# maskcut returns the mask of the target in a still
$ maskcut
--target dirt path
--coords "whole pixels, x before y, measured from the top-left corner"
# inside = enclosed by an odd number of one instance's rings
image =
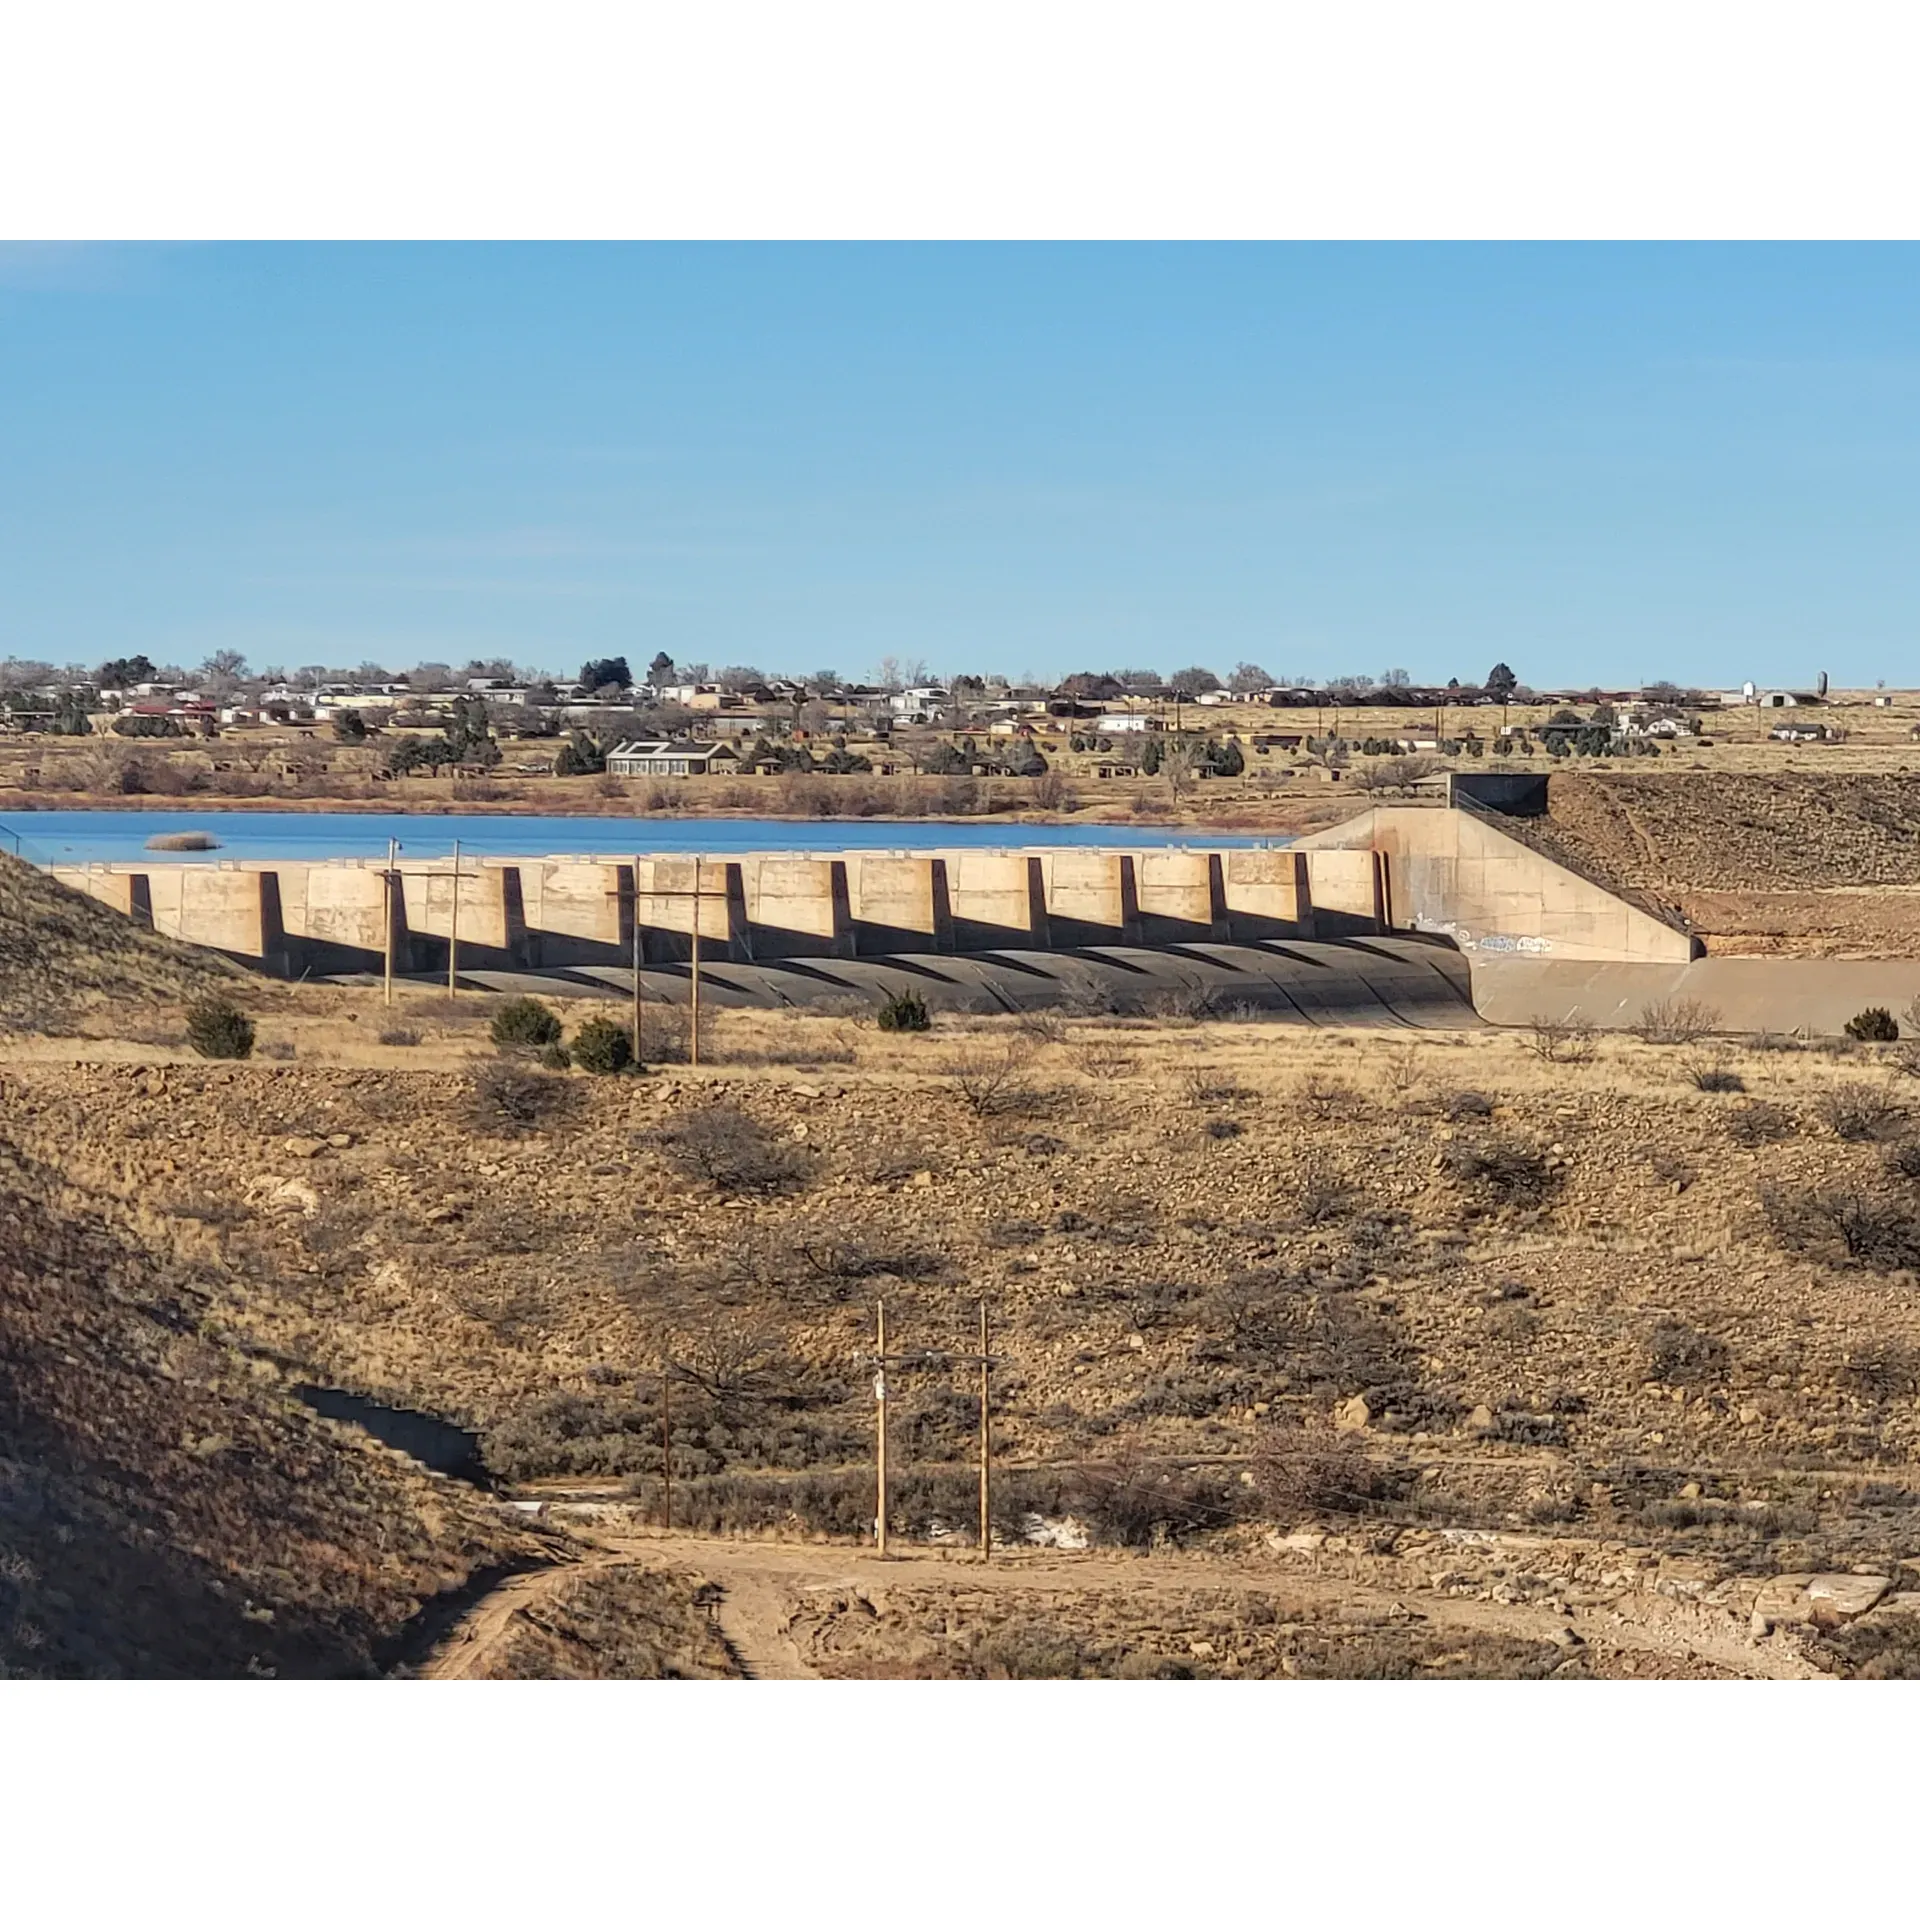
[[[472,1678],[488,1653],[503,1640],[520,1612],[540,1596],[558,1597],[581,1569],[576,1563],[566,1563],[512,1576],[486,1593],[450,1630],[438,1648],[420,1668],[421,1679],[440,1680]]]
[[[1335,1575],[1192,1559],[1027,1553],[984,1565],[923,1550],[882,1561],[856,1548],[692,1537],[603,1537],[603,1543],[630,1557],[682,1568],[723,1588],[719,1624],[751,1678],[816,1677],[791,1627],[804,1595],[843,1586],[866,1595],[897,1589],[945,1590],[1106,1591],[1131,1595],[1198,1590],[1254,1591],[1278,1601],[1398,1605],[1411,1617],[1453,1627],[1549,1639],[1571,1630],[1585,1643],[1614,1651],[1687,1656],[1742,1678],[1819,1678],[1789,1647],[1750,1643],[1739,1623],[1637,1596],[1633,1614],[1620,1607],[1581,1606],[1566,1614],[1539,1607],[1371,1587]]]

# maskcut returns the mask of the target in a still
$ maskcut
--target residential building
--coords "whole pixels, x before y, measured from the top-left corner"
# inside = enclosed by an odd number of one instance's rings
[[[620,777],[653,776],[678,777],[730,771],[739,765],[738,755],[723,742],[700,743],[645,741],[626,744],[607,755],[606,771]]]

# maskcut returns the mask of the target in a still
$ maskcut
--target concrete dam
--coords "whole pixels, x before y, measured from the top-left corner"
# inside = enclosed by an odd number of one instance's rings
[[[1689,996],[1717,1010],[1723,1028],[1831,1031],[1870,1000],[1901,1007],[1920,993],[1920,964],[1706,959],[1683,924],[1539,852],[1479,804],[1383,806],[1281,848],[1204,850],[1075,848],[478,859],[385,863],[348,861],[162,862],[53,867],[57,879],[158,930],[282,977],[337,979],[384,972],[444,979],[454,951],[461,979],[476,987],[593,995],[629,992],[637,954],[649,998],[684,1000],[697,929],[704,984],[717,1004],[797,1005],[852,995],[872,1001],[909,986],[936,1005],[986,1010],[1081,1001],[1125,1011],[1196,993],[1315,1023],[1445,1026],[1571,1015],[1624,1027],[1650,1002]]]

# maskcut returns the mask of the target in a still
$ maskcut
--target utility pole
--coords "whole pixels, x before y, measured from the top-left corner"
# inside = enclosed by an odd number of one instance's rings
[[[460,844],[457,838],[453,844],[453,875],[448,964],[448,995],[450,1000],[457,998],[458,944],[458,925],[461,881],[460,864]]]
[[[982,1562],[990,1560],[991,1550],[990,1505],[990,1409],[989,1390],[990,1358],[987,1302],[983,1296],[979,1304],[979,1462],[978,1466],[979,1540]]]
[[[642,941],[640,903],[640,859],[636,853],[632,862],[633,875],[631,927],[632,964],[631,1047],[635,1071],[641,1071],[644,1065],[642,1046]]]
[[[692,914],[690,988],[689,1056],[690,1064],[697,1067],[700,1063],[701,961],[701,921],[702,899],[701,857],[697,853],[694,857],[694,878]]]
[[[876,1540],[878,1558],[888,1558],[887,1406],[886,1393],[886,1321],[884,1300],[877,1304],[877,1338],[875,1388],[877,1412],[877,1495]]]
[[[395,865],[399,843],[391,837],[385,877],[385,906],[383,992],[385,1005],[392,1006],[395,960],[395,889],[398,884]]]

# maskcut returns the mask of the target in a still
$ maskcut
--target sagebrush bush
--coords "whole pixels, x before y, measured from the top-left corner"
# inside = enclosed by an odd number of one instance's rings
[[[1722,1065],[1710,1063],[1695,1063],[1686,1070],[1686,1078],[1695,1089],[1704,1093],[1739,1093],[1745,1091],[1745,1082],[1739,1074]]]
[[[1525,1206],[1543,1201],[1554,1184],[1556,1172],[1543,1152],[1517,1142],[1491,1137],[1479,1143],[1456,1141],[1446,1144],[1441,1157],[1442,1170],[1459,1186],[1483,1189],[1503,1203]]]
[[[1875,1086],[1845,1087],[1827,1092],[1816,1103],[1816,1112],[1824,1124],[1841,1140],[1856,1142],[1887,1139],[1903,1131],[1910,1115],[1904,1105]]]
[[[1726,1115],[1723,1123],[1729,1140],[1735,1145],[1749,1150],[1786,1137],[1795,1130],[1792,1114],[1775,1104],[1761,1100],[1751,1100],[1737,1107]]]
[[[378,1044],[391,1047],[417,1047],[421,1042],[421,1032],[416,1028],[400,1025],[385,1027],[377,1035]]]
[[[742,1110],[722,1104],[700,1109],[679,1120],[661,1138],[661,1147],[670,1164],[683,1174],[699,1178],[726,1192],[775,1192],[804,1185],[813,1170],[809,1157],[775,1136]]]
[[[562,1023],[552,1011],[536,1000],[523,996],[515,996],[506,1000],[495,1013],[490,1024],[490,1035],[495,1045],[503,1049],[537,1050],[558,1044],[562,1034]]]
[[[476,1128],[485,1132],[511,1132],[529,1129],[559,1115],[578,1090],[558,1078],[507,1059],[481,1062],[471,1073],[469,1089],[469,1115]]]
[[[1900,1030],[1898,1022],[1889,1010],[1883,1007],[1873,1006],[1864,1009],[1845,1023],[1844,1032],[1848,1037],[1858,1041],[1872,1043],[1891,1043],[1900,1039]]]
[[[891,1032],[926,1032],[932,1025],[931,1014],[923,997],[910,989],[890,995],[881,1005],[876,1016],[876,1024],[880,1030]]]
[[[1362,1511],[1381,1495],[1380,1473],[1357,1435],[1315,1426],[1287,1425],[1270,1428],[1261,1435],[1250,1470],[1257,1509],[1264,1518],[1286,1525],[1324,1513]]]
[[[1671,1384],[1712,1381],[1725,1377],[1730,1357],[1724,1340],[1671,1317],[1657,1323],[1648,1338],[1649,1378]]]
[[[215,1059],[246,1059],[252,1055],[255,1039],[255,1026],[252,1020],[229,1002],[215,995],[194,1001],[187,1010],[187,1036],[192,1048],[203,1057]]]
[[[624,1025],[596,1015],[586,1020],[576,1030],[568,1046],[574,1064],[592,1074],[618,1074],[626,1071],[634,1064],[630,1034]]]
[[[1643,1042],[1649,1044],[1680,1044],[1701,1039],[1713,1031],[1718,1019],[1716,1011],[1694,1000],[1678,998],[1649,1003],[1632,1022],[1632,1032]]]

